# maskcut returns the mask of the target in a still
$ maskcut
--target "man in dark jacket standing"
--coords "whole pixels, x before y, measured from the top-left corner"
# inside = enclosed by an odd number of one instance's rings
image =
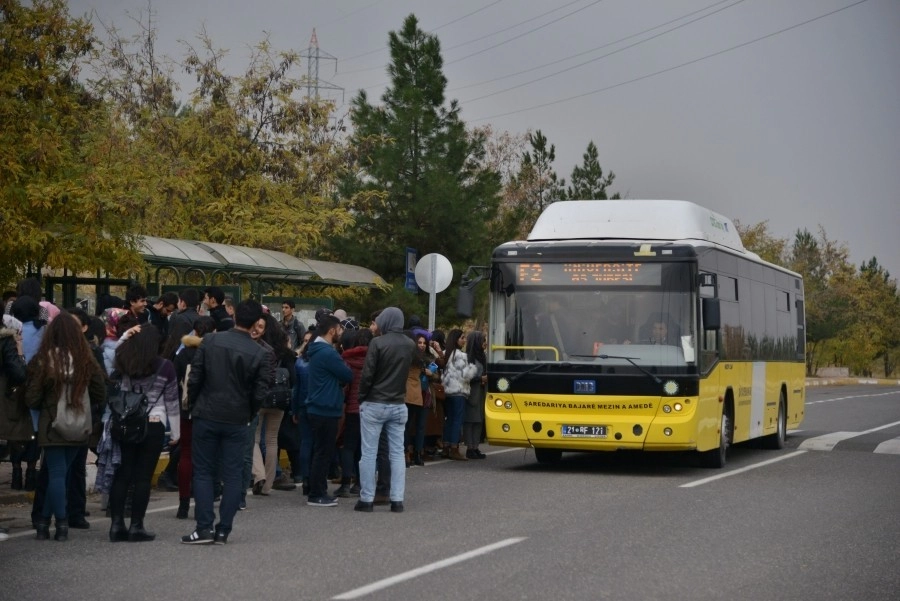
[[[241,501],[244,449],[248,424],[257,413],[274,379],[274,368],[265,349],[250,338],[249,329],[263,316],[262,307],[256,300],[240,302],[235,311],[235,328],[206,335],[192,360],[187,386],[192,419],[193,487],[195,502],[196,530],[181,539],[184,544],[225,544]],[[219,522],[214,531],[214,479],[219,465],[224,486],[219,513]]]
[[[180,291],[177,306],[177,312],[170,317],[168,341],[164,346],[163,357],[168,359],[173,360],[181,344],[182,337],[191,333],[195,322],[199,316],[197,309],[200,303],[199,291],[194,288],[188,288]]]
[[[307,504],[316,507],[334,507],[338,501],[327,493],[327,471],[334,454],[339,421],[343,413],[344,401],[343,386],[352,381],[352,371],[334,348],[334,341],[339,338],[342,330],[339,320],[334,316],[329,314],[319,317],[316,329],[317,337],[309,346],[307,352],[309,358],[307,412],[313,436],[313,454],[311,463],[309,492]]]
[[[233,327],[235,322],[229,314],[224,304],[225,295],[223,290],[216,286],[205,288],[203,300],[209,310],[209,314],[214,320],[216,324],[216,331],[221,332],[225,331]]]
[[[416,359],[416,343],[403,332],[404,317],[400,308],[390,307],[382,311],[375,320],[380,335],[373,339],[369,345],[359,387],[361,437],[362,441],[362,456],[360,462],[360,499],[354,507],[355,511],[372,512],[375,492],[375,464],[382,428],[387,431],[391,472],[390,502],[392,512],[398,513],[404,511],[405,479],[405,461],[403,447],[405,425],[407,421],[406,392],[406,383],[410,367]]]

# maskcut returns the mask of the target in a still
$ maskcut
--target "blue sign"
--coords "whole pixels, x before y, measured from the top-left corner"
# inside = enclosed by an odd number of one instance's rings
[[[407,247],[406,250],[406,273],[405,288],[414,293],[419,293],[419,288],[416,282],[415,274],[415,270],[417,262],[417,250],[413,248]]]

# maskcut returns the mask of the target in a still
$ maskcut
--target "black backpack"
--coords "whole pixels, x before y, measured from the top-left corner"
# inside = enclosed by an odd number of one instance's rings
[[[274,381],[267,396],[262,403],[262,407],[287,411],[290,407],[292,394],[292,389],[290,383],[290,374],[288,369],[284,367],[276,367]]]
[[[142,386],[131,383],[130,379],[124,378],[114,382],[113,394],[109,397],[110,419],[110,434],[113,439],[121,443],[138,444],[145,440],[147,433],[149,412],[156,403],[151,404]]]
[[[138,444],[146,438],[150,406],[147,396],[140,386],[120,386],[117,392],[110,400],[109,405],[111,413],[110,435],[113,439],[123,443]]]

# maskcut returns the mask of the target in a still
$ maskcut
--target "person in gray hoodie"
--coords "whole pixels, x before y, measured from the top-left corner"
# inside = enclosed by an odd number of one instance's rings
[[[375,319],[380,335],[373,339],[369,346],[359,386],[360,420],[362,443],[362,456],[360,462],[360,498],[355,507],[356,511],[373,512],[375,491],[375,466],[379,440],[382,430],[386,428],[391,466],[391,488],[390,493],[391,511],[396,513],[404,511],[405,480],[404,431],[408,417],[406,403],[406,382],[410,367],[416,360],[416,343],[403,332],[404,318],[402,311],[396,307],[387,307]]]

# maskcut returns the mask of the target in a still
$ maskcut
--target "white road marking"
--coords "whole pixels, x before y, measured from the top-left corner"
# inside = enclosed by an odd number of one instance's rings
[[[874,453],[883,454],[896,454],[900,455],[900,438],[895,438],[890,440],[885,441],[878,445],[874,451]]]
[[[874,397],[889,396],[900,393],[897,389],[889,392],[877,393],[862,395],[854,395],[814,401],[809,401],[804,404],[808,405],[828,403],[846,400]]]
[[[835,432],[805,440],[798,448],[800,449],[820,451],[831,451],[840,442],[847,439],[861,436],[889,428],[900,425],[900,421],[898,421],[860,432]]]
[[[687,488],[699,486],[704,484],[735,475],[788,459],[796,457],[805,454],[807,451],[797,451],[768,460],[723,473],[699,480],[680,485],[683,488]]]
[[[332,598],[338,600],[355,599],[389,587],[404,581],[410,580],[421,575],[441,569],[494,551],[524,541],[528,537],[517,537],[507,539],[458,555],[451,557],[402,573],[338,595]]]

